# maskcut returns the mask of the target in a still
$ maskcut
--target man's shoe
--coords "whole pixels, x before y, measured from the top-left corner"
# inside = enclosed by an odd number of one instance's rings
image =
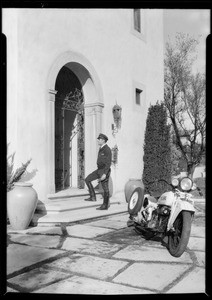
[[[91,198],[91,197],[83,200],[87,201],[91,201],[93,202],[97,201],[96,198]]]
[[[107,210],[110,206],[111,205],[107,205],[103,204],[99,207],[95,209],[100,210]]]

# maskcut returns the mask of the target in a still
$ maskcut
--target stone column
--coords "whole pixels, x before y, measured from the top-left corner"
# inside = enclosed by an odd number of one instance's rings
[[[94,102],[96,103],[91,103],[85,104],[85,177],[91,172],[95,170],[97,166],[96,164],[98,149],[97,138],[98,134],[102,131],[102,115],[104,104],[99,102]]]
[[[58,92],[55,90],[49,89],[49,97],[47,113],[47,160],[48,160],[47,165],[47,169],[46,173],[47,177],[46,183],[47,181],[47,190],[49,194],[51,193],[55,193],[55,96]]]

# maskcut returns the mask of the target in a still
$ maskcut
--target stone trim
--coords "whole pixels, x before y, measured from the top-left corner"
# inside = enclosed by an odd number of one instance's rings
[[[58,91],[50,89],[49,90],[49,101],[55,102],[55,95],[56,95]]]

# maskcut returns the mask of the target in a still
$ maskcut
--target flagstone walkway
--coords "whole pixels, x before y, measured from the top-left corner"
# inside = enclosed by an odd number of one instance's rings
[[[135,233],[132,227],[127,228],[128,213],[123,213],[81,223],[66,224],[62,222],[60,226],[32,227],[22,231],[15,231],[8,225],[7,268],[7,276],[8,292],[13,292],[79,294],[126,294],[191,293],[205,293],[205,232],[204,213],[200,211],[193,223],[190,240],[186,252],[179,258],[172,257],[166,248],[157,241],[147,241]]]

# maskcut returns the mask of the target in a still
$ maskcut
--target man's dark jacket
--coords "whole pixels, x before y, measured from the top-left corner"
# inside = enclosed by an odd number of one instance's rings
[[[106,144],[101,148],[100,149],[98,153],[97,164],[98,169],[98,173],[100,177],[104,174],[108,175],[107,174],[110,169],[111,165],[111,163],[112,155],[110,147]]]

